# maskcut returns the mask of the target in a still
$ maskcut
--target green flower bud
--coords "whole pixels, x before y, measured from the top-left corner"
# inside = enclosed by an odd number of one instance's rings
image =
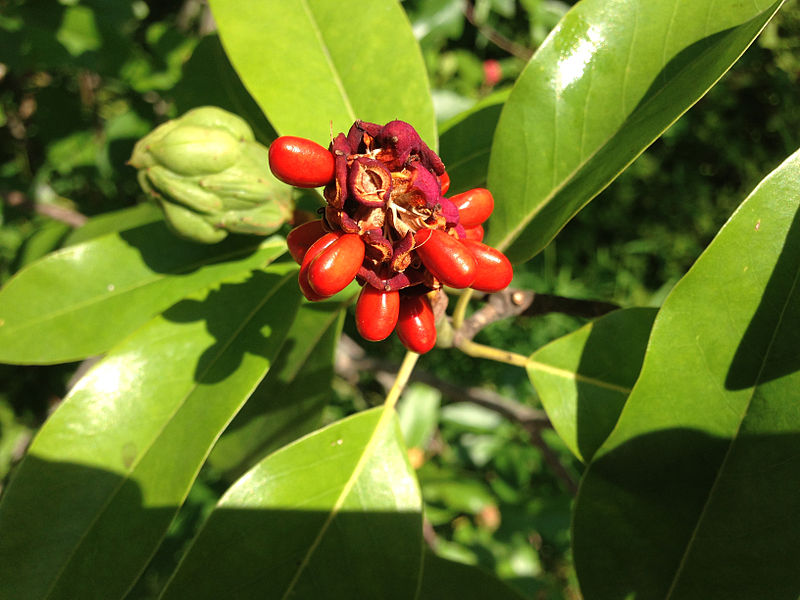
[[[264,235],[274,232],[291,216],[293,202],[291,189],[277,181],[268,169],[268,149],[255,141],[251,128],[239,117],[215,107],[202,107],[188,112],[181,117],[163,124],[137,142],[129,163],[139,169],[138,180],[143,190],[161,205],[168,223],[176,233],[183,237],[204,243],[217,243],[231,232]]]

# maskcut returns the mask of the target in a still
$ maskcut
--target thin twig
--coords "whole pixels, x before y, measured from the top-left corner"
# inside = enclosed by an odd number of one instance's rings
[[[470,0],[465,0],[463,11],[467,20],[483,35],[490,41],[500,48],[512,55],[517,57],[527,62],[533,56],[533,51],[509,39],[488,25],[478,23],[475,17],[475,11],[474,6]]]

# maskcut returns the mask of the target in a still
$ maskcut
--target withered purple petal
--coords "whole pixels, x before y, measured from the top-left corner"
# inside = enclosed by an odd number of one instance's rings
[[[350,197],[364,205],[373,208],[385,206],[392,189],[392,177],[388,169],[379,161],[365,157],[359,157],[350,165],[348,177],[348,190]]]

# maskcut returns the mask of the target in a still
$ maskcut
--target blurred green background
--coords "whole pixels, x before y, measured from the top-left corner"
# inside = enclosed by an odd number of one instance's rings
[[[238,113],[250,122],[264,143],[275,134],[253,103],[229,96],[225,90],[239,83],[223,55],[208,8],[200,0],[106,0],[53,2],[0,0],[0,284],[21,268],[54,249],[85,219],[144,202],[132,168],[125,165],[135,141],[160,123],[198,105],[213,104]],[[800,72],[800,7],[791,0],[722,81],[577,217],[544,252],[517,270],[515,285],[543,293],[608,301],[624,306],[657,306],[757,182],[799,146],[800,102],[797,85]],[[536,396],[522,369],[474,360],[453,351],[434,351],[420,362],[428,384],[416,383],[401,401],[402,422],[419,473],[427,508],[426,539],[441,555],[491,569],[530,598],[579,598],[569,556],[569,520],[573,483],[581,471],[550,429],[534,433],[492,411],[460,400],[449,386],[488,388],[490,393],[537,408]],[[556,0],[408,0],[403,3],[425,56],[440,125],[493,92],[510,88],[530,56],[573,3]],[[36,429],[65,394],[78,364],[45,367],[0,366],[0,482],[5,481]],[[154,562],[128,597],[153,598],[196,525],[228,483],[209,470],[203,472]],[[525,354],[583,324],[581,319],[557,314],[492,325],[477,340]],[[374,372],[337,377],[329,421],[382,401],[384,384]],[[403,353],[392,341],[362,347],[362,360],[391,368]],[[345,329],[353,334],[352,318]]]

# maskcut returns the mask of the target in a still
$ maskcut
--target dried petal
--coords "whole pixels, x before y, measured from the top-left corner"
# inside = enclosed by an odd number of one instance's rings
[[[361,237],[366,246],[366,254],[376,265],[391,260],[393,256],[393,249],[392,244],[383,234],[382,229],[371,229],[364,232]]]
[[[393,257],[391,265],[392,269],[398,272],[404,271],[411,265],[411,252],[414,246],[414,235],[409,231],[404,237],[393,245]]]
[[[340,133],[333,141],[328,148],[334,156],[334,180],[325,187],[323,194],[329,205],[339,209],[343,207],[347,192],[347,185],[348,167],[347,160],[352,151],[349,143],[344,134]]]

